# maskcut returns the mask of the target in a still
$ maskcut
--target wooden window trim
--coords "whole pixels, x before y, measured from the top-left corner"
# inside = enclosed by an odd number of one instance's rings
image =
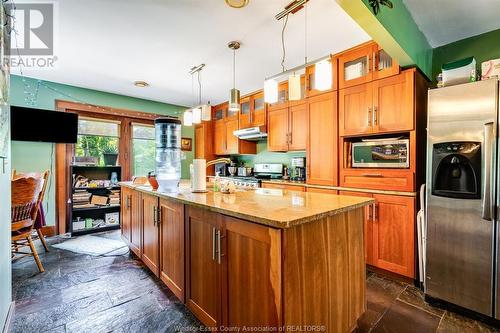
[[[55,110],[61,112],[68,112],[75,113],[83,117],[113,120],[121,122],[120,128],[119,151],[119,163],[122,167],[122,179],[130,179],[131,175],[131,162],[132,133],[131,129],[132,123],[154,124],[154,120],[165,115],[122,109],[80,103],[61,100],[55,100]],[[57,143],[55,151],[55,205],[56,213],[55,219],[56,225],[55,230],[55,234],[63,234],[67,232],[66,226],[66,222],[69,218],[69,195],[71,192],[71,184],[68,184],[69,174],[69,168],[72,159],[74,148],[74,144],[63,144]]]

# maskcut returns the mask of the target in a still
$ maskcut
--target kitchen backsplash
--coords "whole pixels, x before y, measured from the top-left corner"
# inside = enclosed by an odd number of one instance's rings
[[[288,153],[271,152],[267,151],[267,141],[261,141],[257,143],[257,155],[238,155],[238,160],[244,163],[248,166],[252,166],[256,163],[281,163],[287,166],[290,164],[290,159],[294,157],[306,157],[306,151],[296,152],[286,152]]]

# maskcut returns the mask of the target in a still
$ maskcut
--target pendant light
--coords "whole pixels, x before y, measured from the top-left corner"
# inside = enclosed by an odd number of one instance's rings
[[[191,110],[192,109],[189,109],[185,111],[183,115],[183,125],[186,126],[192,126],[193,124],[193,114]]]
[[[288,77],[288,86],[289,100],[294,101],[302,99],[301,83],[300,76],[301,75],[294,73]],[[304,70],[307,63],[307,45],[308,47],[307,40],[308,35],[307,30],[307,1],[303,1],[304,13]]]
[[[264,82],[264,99],[266,103],[271,103],[269,104],[276,103],[278,100],[278,81],[275,79],[269,79]]]
[[[232,41],[228,43],[228,47],[233,50],[233,87],[230,91],[230,96],[228,110],[233,112],[237,112],[240,111],[240,92],[235,86],[235,56],[236,50],[240,48],[241,44],[237,41]]]
[[[329,58],[324,60],[320,61],[315,64],[315,88],[320,91],[328,90],[332,88],[332,64]]]

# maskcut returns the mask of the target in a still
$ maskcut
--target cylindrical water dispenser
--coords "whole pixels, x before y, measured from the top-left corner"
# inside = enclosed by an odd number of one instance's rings
[[[176,119],[166,118],[160,118],[155,120],[156,152],[156,175],[159,186],[158,190],[165,192],[175,192],[178,188],[179,183],[181,176],[181,121]]]

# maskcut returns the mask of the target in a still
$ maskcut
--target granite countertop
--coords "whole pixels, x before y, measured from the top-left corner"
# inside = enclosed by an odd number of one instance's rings
[[[208,209],[212,211],[277,228],[287,228],[319,219],[325,217],[341,213],[371,204],[375,201],[369,198],[292,191],[273,189],[239,190],[233,194],[225,194],[209,190],[207,193],[191,193],[188,181],[181,181],[179,191],[174,193],[167,193],[155,191],[148,185],[134,185],[130,182],[121,182],[120,185],[134,189],[144,193],[155,195],[161,198],[172,199],[186,204]]]

